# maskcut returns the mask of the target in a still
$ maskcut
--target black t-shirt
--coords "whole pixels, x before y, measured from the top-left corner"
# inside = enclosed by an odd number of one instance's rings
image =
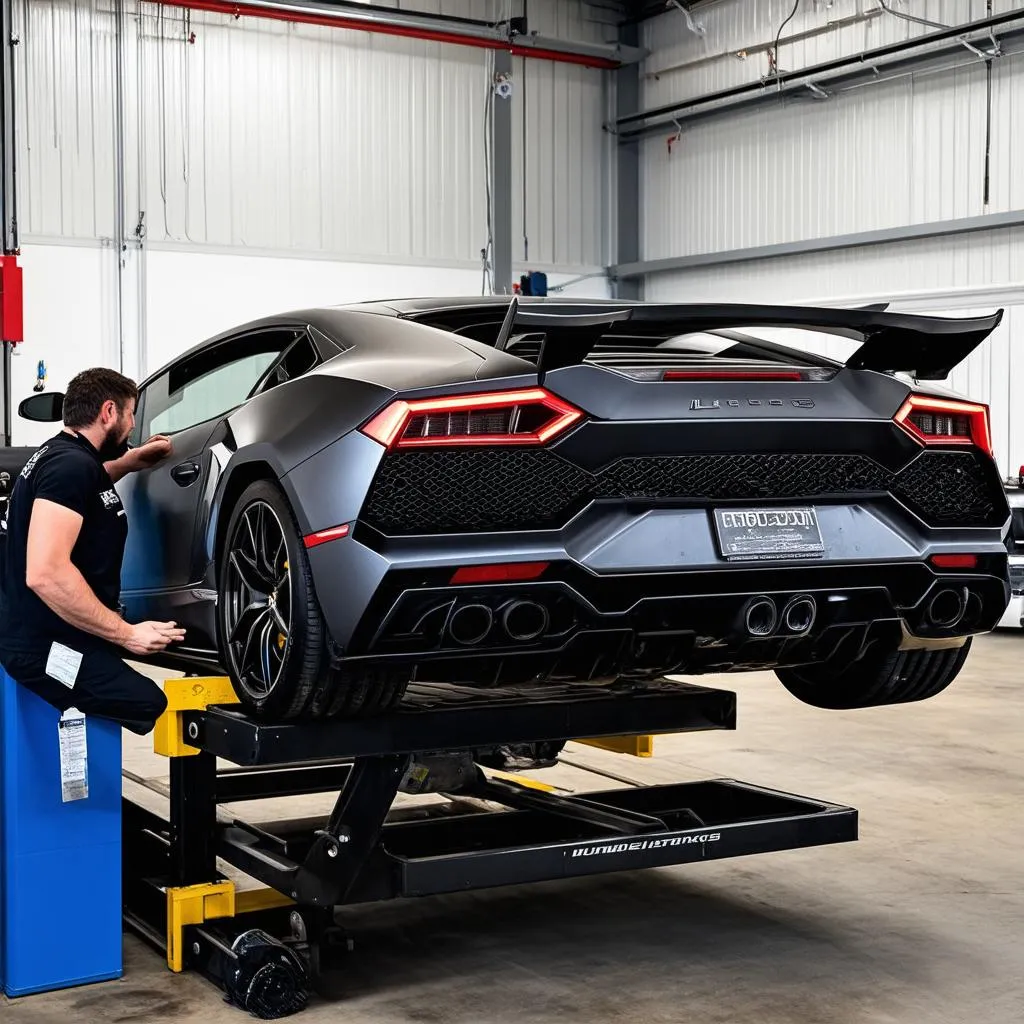
[[[121,569],[128,529],[126,512],[99,455],[86,438],[63,431],[42,445],[31,457],[15,482],[7,510],[2,577],[3,603],[0,613],[0,645],[11,649],[58,641],[69,643],[103,643],[98,638],[67,624],[26,586],[26,557],[28,532],[34,499],[42,498],[64,506],[82,515],[83,522],[70,558],[100,601],[114,611],[119,606]]]

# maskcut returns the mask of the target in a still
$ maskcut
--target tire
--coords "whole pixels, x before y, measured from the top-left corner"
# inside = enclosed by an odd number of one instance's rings
[[[971,647],[972,639],[968,637],[962,647],[952,649],[895,651],[873,648],[863,658],[841,666],[825,663],[821,665],[776,669],[776,675],[791,694],[804,703],[819,708],[834,710],[845,710],[892,705],[920,701],[936,696],[950,685],[961,671]]]
[[[248,486],[232,509],[218,561],[217,627],[221,659],[239,699],[246,710],[262,720],[319,719],[329,717],[361,717],[389,710],[402,700],[410,673],[370,667],[351,671],[331,667],[327,644],[328,634],[315,592],[308,555],[286,497],[275,483],[261,479]]]

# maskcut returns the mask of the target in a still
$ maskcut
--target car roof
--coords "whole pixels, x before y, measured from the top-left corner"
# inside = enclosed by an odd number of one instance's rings
[[[377,312],[390,312],[397,315],[437,312],[462,308],[487,307],[506,307],[513,297],[502,295],[465,295],[461,296],[435,296],[374,300],[352,304],[345,304],[327,308]],[[634,305],[652,305],[635,300],[617,300],[605,298],[587,298],[554,296],[516,296],[521,305],[533,304],[610,306],[618,308]]]

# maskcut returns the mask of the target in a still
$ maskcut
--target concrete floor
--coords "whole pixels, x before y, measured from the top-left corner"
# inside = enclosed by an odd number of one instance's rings
[[[857,843],[671,868],[369,907],[344,915],[357,940],[341,1000],[314,1002],[298,1020],[433,1024],[598,1024],[623,1018],[658,1024],[756,1024],[955,1024],[1017,1024],[1024,1019],[1024,757],[1024,679],[1020,670],[1024,636],[1018,630],[981,638],[959,680],[944,695],[919,705],[854,713],[820,712],[795,702],[768,674],[709,681],[739,692],[738,731],[657,739],[654,759],[644,761],[573,745],[568,756],[651,782],[725,776],[858,806],[862,836]],[[147,947],[126,936],[126,978],[117,982],[0,1004],[1,1024],[65,1024],[69,1022],[237,1022],[249,1018],[223,1003],[217,990],[195,976],[173,976]],[[127,763],[148,777],[160,775],[161,761],[134,744]],[[546,780],[585,789],[588,776],[561,766],[543,775]]]

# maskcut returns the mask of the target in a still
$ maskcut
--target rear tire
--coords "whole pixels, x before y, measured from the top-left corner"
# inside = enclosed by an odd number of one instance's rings
[[[221,659],[241,704],[256,717],[265,720],[281,720],[364,717],[390,710],[402,700],[409,678],[409,672],[369,667],[348,671],[331,667],[327,644],[328,634],[315,592],[309,559],[296,522],[282,490],[269,480],[258,480],[245,489],[231,512],[218,562],[218,592],[217,623]]]
[[[949,686],[961,671],[971,647],[972,639],[968,637],[962,647],[952,649],[895,651],[873,648],[861,659],[841,665],[822,664],[818,665],[776,669],[776,675],[791,694],[806,704],[819,708],[834,710],[857,709],[920,701],[934,697]]]

